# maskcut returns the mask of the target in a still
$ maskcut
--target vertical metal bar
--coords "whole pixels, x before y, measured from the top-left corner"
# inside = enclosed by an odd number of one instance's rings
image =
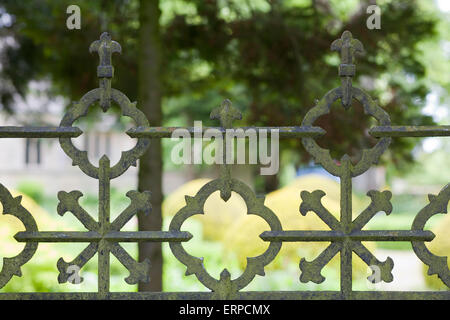
[[[106,235],[109,230],[110,220],[110,161],[107,156],[103,156],[100,160],[99,165],[99,216],[100,232],[102,236]],[[110,268],[109,247],[108,240],[103,239],[99,241],[98,260],[98,289],[99,293],[107,293],[110,289]]]
[[[222,137],[222,159],[223,163],[220,167],[220,178],[223,179],[224,183],[220,191],[221,198],[226,202],[231,196],[231,189],[230,185],[231,179],[231,164],[228,164],[227,157],[227,151],[231,153],[234,157],[234,143],[232,138],[229,142],[226,135],[226,127],[224,130]],[[230,143],[230,150],[227,150],[227,143]],[[232,164],[234,162],[234,158],[233,160]]]
[[[341,217],[341,224],[346,234],[351,233],[352,221],[352,191],[351,168],[350,158],[345,155],[342,159],[342,169],[343,171],[340,177],[340,184],[341,190],[340,205],[341,209],[340,213]],[[352,249],[350,240],[344,240],[342,246],[340,257],[341,279],[340,283],[341,287],[341,292],[344,298],[348,298],[352,290]]]

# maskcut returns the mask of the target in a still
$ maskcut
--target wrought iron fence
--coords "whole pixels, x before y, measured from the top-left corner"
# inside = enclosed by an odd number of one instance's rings
[[[281,223],[273,211],[264,205],[264,198],[259,197],[244,183],[231,177],[231,167],[225,162],[221,165],[220,176],[202,187],[195,196],[185,196],[186,204],[173,218],[167,231],[148,231],[126,232],[121,230],[128,221],[139,212],[151,214],[150,192],[129,191],[127,195],[132,202],[114,221],[110,222],[110,181],[121,175],[141,157],[148,147],[151,138],[169,138],[176,127],[151,127],[143,113],[121,92],[110,87],[114,71],[110,58],[114,52],[121,52],[121,46],[105,33],[90,46],[90,51],[99,53],[100,61],[97,71],[99,87],[87,93],[67,111],[58,127],[0,127],[0,138],[58,138],[63,150],[86,175],[99,181],[98,222],[78,202],[82,195],[81,191],[59,192],[57,211],[60,216],[71,212],[88,231],[83,232],[65,231],[40,231],[32,215],[21,204],[21,197],[15,197],[0,183],[0,201],[3,206],[3,213],[13,215],[23,223],[26,230],[15,235],[16,241],[26,243],[23,251],[13,258],[4,258],[0,278],[0,288],[4,287],[14,276],[21,276],[21,267],[33,257],[40,242],[81,242],[89,244],[73,261],[67,262],[60,258],[57,262],[59,284],[69,281],[68,267],[75,265],[81,268],[97,253],[98,257],[98,292],[0,293],[0,299],[406,299],[450,299],[450,291],[420,292],[390,291],[354,291],[352,287],[352,252],[356,253],[367,265],[379,267],[381,281],[392,282],[393,260],[379,261],[361,241],[403,241],[410,242],[417,257],[429,267],[428,275],[436,274],[450,289],[450,274],[446,257],[435,256],[424,244],[435,237],[434,233],[424,229],[426,223],[435,214],[446,213],[450,195],[450,188],[448,184],[436,195],[429,195],[429,203],[416,215],[410,230],[361,230],[379,212],[392,213],[391,191],[368,191],[371,204],[352,221],[352,179],[366,172],[380,157],[389,146],[393,137],[425,137],[450,135],[450,126],[391,126],[390,117],[368,94],[352,85],[352,78],[355,74],[354,55],[364,51],[362,44],[346,31],[332,43],[331,49],[340,53],[341,61],[339,68],[341,86],[331,90],[306,114],[301,126],[266,128],[254,128],[258,130],[278,129],[280,137],[301,138],[306,151],[327,171],[340,179],[340,220],[336,219],[321,202],[324,192],[320,190],[312,192],[298,190],[302,201],[299,211],[300,215],[315,214],[329,227],[330,231],[283,230]],[[259,236],[269,243],[267,250],[259,256],[247,258],[247,266],[239,277],[233,279],[225,268],[216,280],[203,266],[202,259],[189,254],[181,244],[193,238],[189,232],[181,231],[182,224],[193,215],[204,214],[204,204],[208,197],[219,190],[221,198],[226,201],[234,191],[243,198],[247,207],[247,213],[257,215],[266,221],[270,229]],[[186,275],[194,275],[210,292],[110,292],[110,255],[114,255],[130,273],[124,282],[131,284],[148,280],[149,260],[137,263],[119,243],[140,241],[168,242],[173,255],[187,267]],[[328,247],[313,261],[300,260],[301,282],[322,283],[325,279],[320,272],[335,255],[340,254],[340,291],[242,291],[257,275],[265,276],[265,267],[275,259],[284,242],[329,242]],[[346,109],[354,98],[361,103],[366,113],[375,118],[379,125],[370,129],[370,134],[380,140],[370,149],[364,150],[360,161],[354,165],[345,154],[339,164],[330,157],[329,150],[321,148],[314,139],[326,133],[322,128],[314,126],[314,122],[321,116],[329,113],[332,104],[339,99]],[[76,148],[70,139],[80,136],[83,132],[72,124],[87,114],[88,108],[97,102],[105,112],[113,101],[120,107],[121,115],[131,117],[137,126],[126,133],[137,140],[136,147],[123,152],[118,163],[112,166],[107,156],[101,157],[98,168],[90,162],[86,152]],[[232,127],[232,121],[241,118],[240,112],[232,106],[228,99],[211,113],[211,118],[219,120],[221,132]],[[194,128],[184,128],[194,135]]]

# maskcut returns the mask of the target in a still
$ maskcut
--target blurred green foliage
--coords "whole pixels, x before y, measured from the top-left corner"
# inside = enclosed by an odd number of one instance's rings
[[[19,192],[24,194],[28,196],[36,202],[37,204],[42,205],[44,201],[45,197],[44,186],[40,183],[36,181],[30,181],[23,181],[19,182],[16,188]]]

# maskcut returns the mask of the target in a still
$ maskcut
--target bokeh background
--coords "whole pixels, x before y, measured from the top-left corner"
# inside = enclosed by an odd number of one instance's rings
[[[97,56],[88,53],[89,45],[105,30],[122,45],[122,54],[112,56],[116,74],[111,85],[122,91],[146,113],[152,125],[192,126],[194,120],[202,120],[204,126],[218,125],[209,119],[209,113],[228,97],[243,114],[243,120],[234,124],[245,126],[299,126],[307,111],[327,92],[340,84],[337,74],[339,55],[329,45],[347,29],[364,44],[366,55],[358,58],[354,85],[368,91],[390,115],[394,125],[450,124],[450,2],[445,0],[378,1],[328,0],[206,0],[202,1],[160,0],[58,1],[54,0],[16,1],[0,0],[0,125],[40,125],[57,126],[69,104],[99,85],[96,76]],[[61,149],[56,139],[2,139],[0,143],[0,182],[15,194],[23,194],[23,204],[34,216],[41,230],[83,230],[81,225],[70,213],[61,218],[56,212],[58,191],[82,190],[82,206],[96,218],[98,197],[96,181],[82,174]],[[365,229],[409,229],[416,214],[428,203],[427,194],[437,194],[450,180],[450,141],[446,138],[395,138],[379,165],[354,180],[353,208],[355,216],[368,205],[367,190],[392,190],[393,214],[378,213]],[[326,192],[323,204],[335,215],[339,214],[339,185],[336,179],[314,164],[298,139],[280,140],[280,172],[272,176],[259,176],[259,165],[234,165],[233,175],[244,181],[259,195],[266,195],[266,205],[276,213],[285,229],[327,229],[311,212],[305,218],[299,214],[300,191],[321,189]],[[268,245],[257,236],[268,227],[259,217],[247,216],[244,201],[236,193],[225,203],[216,192],[207,201],[204,216],[191,218],[182,228],[194,234],[194,238],[184,245],[190,254],[204,258],[206,269],[217,278],[225,266],[235,278],[245,269],[246,257],[261,254]],[[1,291],[97,291],[96,259],[92,259],[80,272],[85,281],[78,285],[57,283],[56,261],[61,257],[69,262],[84,248],[84,244],[41,244],[33,259],[22,268],[23,277],[15,277]],[[155,216],[161,213],[163,230],[167,230],[171,219],[185,204],[184,195],[193,195],[207,182],[218,176],[218,167],[203,165],[175,165],[169,157],[175,142],[165,139],[161,146],[161,179],[147,187],[155,194],[161,189],[161,211],[153,202]],[[364,280],[371,272],[354,254],[354,290],[449,290],[434,276],[426,276],[426,269],[414,254],[408,242],[367,244],[381,261],[390,256],[395,262],[393,283],[373,285]],[[339,286],[339,256],[335,257],[322,273],[328,279],[321,284],[301,284],[298,264],[301,257],[312,260],[327,244],[285,244],[277,259],[269,265],[265,277],[257,277],[245,290],[337,290]],[[361,150],[376,143],[367,131],[374,123],[357,102],[346,112],[337,101],[329,114],[315,122],[328,132],[318,142],[338,160],[346,152],[355,163],[361,156]],[[93,107],[86,117],[76,123],[85,132],[73,142],[87,152],[93,163],[106,153],[113,163],[136,142],[124,133],[134,124],[127,118],[118,116],[117,106],[104,113]],[[162,288],[166,291],[206,290],[193,276],[185,276],[185,267],[173,257],[165,243],[162,247]],[[112,182],[112,216],[119,214],[129,203],[126,192],[144,186],[155,171],[145,172],[140,165]],[[24,228],[13,216],[0,215],[0,258],[16,255],[23,248],[12,236]],[[438,255],[450,256],[450,217],[438,214],[426,225],[438,235],[428,246]],[[111,291],[133,291],[139,288],[123,282],[128,273],[113,256],[111,271]],[[66,8],[73,4],[80,6],[82,29],[68,30]],[[381,11],[381,29],[367,29],[367,6],[377,4]],[[137,258],[137,244],[124,244],[125,248]],[[138,219],[133,219],[124,229],[137,231]],[[152,33],[145,34],[150,22]],[[147,98],[145,91],[158,98]]]

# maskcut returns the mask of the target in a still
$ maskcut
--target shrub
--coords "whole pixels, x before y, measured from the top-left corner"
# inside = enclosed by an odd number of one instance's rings
[[[18,183],[17,187],[17,191],[21,193],[26,195],[35,201],[37,204],[42,205],[45,196],[44,192],[44,188],[43,185],[38,182],[34,181],[23,181]]]
[[[231,225],[241,216],[245,214],[246,207],[242,198],[233,193],[231,198],[226,203],[221,199],[219,191],[212,193],[205,203],[205,215],[196,215],[191,217],[203,223],[203,238],[206,240],[219,240],[223,239],[226,232]],[[193,196],[211,179],[198,179],[186,183],[166,198],[162,205],[162,212],[164,217],[173,216],[182,208],[186,205],[185,196]]]

